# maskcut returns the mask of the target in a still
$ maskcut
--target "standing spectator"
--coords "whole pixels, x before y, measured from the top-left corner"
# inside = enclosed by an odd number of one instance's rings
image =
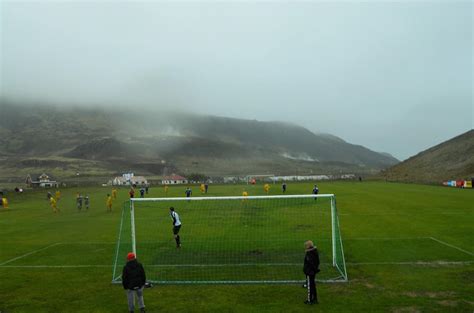
[[[287,189],[287,185],[286,182],[283,182],[282,185],[282,192],[285,193]]]
[[[135,295],[141,312],[145,312],[145,307],[143,295],[143,291],[146,281],[146,275],[142,264],[138,262],[134,253],[130,252],[127,256],[127,262],[123,269],[122,276],[122,284],[127,294],[129,312],[133,313],[135,309]]]
[[[307,289],[307,300],[303,303],[308,304],[317,304],[318,302],[315,278],[316,274],[320,272],[319,267],[320,263],[318,250],[317,249],[312,241],[309,240],[305,242],[305,251],[306,251],[303,270],[306,276],[306,281],[305,285]]]

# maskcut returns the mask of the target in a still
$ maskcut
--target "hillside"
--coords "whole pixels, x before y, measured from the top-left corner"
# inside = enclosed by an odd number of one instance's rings
[[[324,134],[315,134],[304,128],[293,124],[239,119],[168,112],[141,112],[135,109],[131,112],[93,109],[63,108],[40,105],[20,105],[3,101],[0,105],[2,116],[0,127],[0,140],[2,161],[0,179],[14,180],[30,172],[48,171],[61,178],[76,176],[77,172],[90,177],[109,176],[127,170],[132,170],[145,175],[160,175],[171,172],[187,173],[200,172],[210,175],[241,175],[251,173],[294,174],[351,172],[356,173],[371,173],[399,162],[390,155],[372,151],[362,146],[350,144],[335,136]]]
[[[469,179],[474,176],[474,129],[424,151],[384,171],[382,175],[388,180],[393,181],[417,182],[432,183],[439,183],[446,180],[459,179]]]

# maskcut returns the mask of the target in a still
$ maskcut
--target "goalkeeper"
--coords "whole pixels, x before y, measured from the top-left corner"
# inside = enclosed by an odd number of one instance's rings
[[[173,232],[174,238],[176,242],[176,247],[179,248],[181,247],[181,243],[179,233],[181,227],[181,223],[179,215],[175,210],[174,207],[170,207],[170,215],[172,219],[173,227]]]

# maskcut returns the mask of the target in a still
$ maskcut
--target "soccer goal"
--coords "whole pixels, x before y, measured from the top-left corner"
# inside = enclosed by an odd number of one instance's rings
[[[129,251],[135,252],[139,261],[144,265],[148,280],[155,283],[172,284],[205,284],[300,283],[305,279],[302,271],[304,256],[304,242],[311,239],[318,248],[321,264],[317,280],[329,282],[344,282],[348,280],[341,237],[335,196],[331,194],[310,195],[255,196],[172,198],[135,198],[126,203],[123,207],[114,259],[112,283],[121,283],[121,273]],[[180,230],[181,247],[177,249],[173,234],[173,227],[169,209],[173,206],[183,224]]]

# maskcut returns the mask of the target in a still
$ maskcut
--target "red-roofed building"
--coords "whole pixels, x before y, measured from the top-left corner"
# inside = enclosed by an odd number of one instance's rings
[[[179,175],[172,174],[174,175],[163,177],[162,182],[163,185],[184,184],[188,184],[188,180],[184,177]]]

